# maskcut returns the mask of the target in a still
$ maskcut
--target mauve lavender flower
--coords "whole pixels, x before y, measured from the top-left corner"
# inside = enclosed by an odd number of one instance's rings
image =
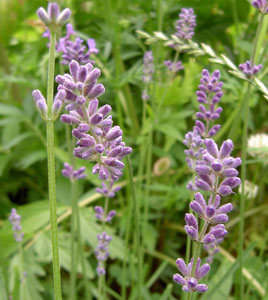
[[[106,274],[104,261],[105,262],[109,256],[108,246],[112,239],[113,238],[106,233],[107,232],[102,232],[102,233],[97,235],[98,243],[97,247],[95,251],[96,259],[97,257],[98,263],[97,272],[99,276],[105,275]]]
[[[252,7],[253,6],[263,14],[267,14],[268,12],[268,5],[266,0],[253,0],[251,3]]]
[[[196,171],[200,178],[196,180],[196,186],[202,190],[215,191],[222,196],[228,195],[232,193],[232,189],[239,185],[242,181],[237,177],[238,173],[236,169],[241,163],[241,159],[231,157],[230,154],[233,148],[233,144],[231,140],[224,141],[219,151],[217,144],[211,139],[206,139],[204,143],[206,147],[202,154],[202,160],[199,161],[196,167]],[[223,178],[223,181],[219,182],[219,178]],[[215,183],[218,185],[215,188]]]
[[[187,266],[182,258],[178,258],[176,261],[177,266],[179,270],[183,276],[177,273],[173,275],[173,281],[180,285],[182,285],[182,290],[185,292],[189,292],[191,293],[195,291],[202,293],[206,292],[208,288],[205,284],[199,284],[198,281],[205,276],[206,276],[210,269],[210,268],[209,264],[203,264],[200,268],[201,260],[200,258],[198,258],[197,265],[195,271],[194,276],[192,276],[192,272],[193,258],[191,261]]]
[[[62,170],[62,175],[68,178],[72,181],[75,180],[84,179],[86,176],[86,174],[84,173],[86,169],[85,167],[82,167],[76,170],[74,170],[72,166],[65,162],[64,164],[64,168]]]
[[[142,79],[145,86],[145,88],[142,93],[142,100],[144,101],[148,101],[150,98],[148,91],[149,85],[153,78],[154,70],[154,66],[153,55],[152,51],[148,51],[146,52],[145,52],[143,60],[144,64],[143,69],[143,74]]]
[[[230,203],[225,204],[221,206],[220,207],[220,203],[221,197],[218,195],[215,196],[214,203],[212,203],[214,197],[210,196],[207,204],[203,196],[200,192],[199,192],[195,194],[195,200],[190,203],[190,208],[199,215],[199,217],[207,221],[211,224],[226,223],[229,219],[227,215],[233,208],[232,204]]]
[[[176,23],[176,28],[177,32],[175,34],[177,37],[183,39],[188,40],[192,39],[192,38],[194,34],[194,29],[196,26],[196,17],[192,8],[186,9],[188,8],[182,8],[181,12],[179,15],[179,19]]]
[[[154,73],[154,66],[153,55],[152,51],[148,51],[146,52],[145,52],[143,60],[144,65],[143,72],[143,76],[142,78],[144,83],[147,84],[152,81],[152,77]]]
[[[114,182],[112,181],[107,184],[106,182],[102,182],[102,187],[100,188],[96,188],[96,191],[106,197],[111,198],[115,197],[116,192],[120,190],[122,188],[119,186],[114,187]]]
[[[37,10],[37,14],[40,19],[47,27],[52,28],[53,31],[56,31],[59,26],[62,26],[70,19],[71,13],[70,9],[66,8],[61,12],[59,11],[59,7],[57,3],[52,3],[51,1],[48,5],[48,7],[47,11],[42,7],[41,7]]]
[[[47,119],[47,104],[46,100],[42,94],[39,90],[34,90],[32,93],[33,98],[35,102],[37,109],[41,117],[45,120]],[[63,106],[64,100],[65,102],[66,92],[63,90],[59,90],[55,96],[52,108],[52,116],[53,120],[56,120]]]
[[[99,220],[103,222],[111,222],[115,215],[116,215],[116,211],[114,210],[109,211],[106,216],[103,208],[104,207],[99,206],[95,206],[95,217]]]
[[[71,35],[74,35],[75,33],[71,24],[67,24],[66,29],[67,33],[65,37],[62,38],[61,37],[57,46],[57,52],[62,52],[62,59],[61,63],[67,65],[73,60],[77,61],[80,64],[94,63],[95,62],[90,59],[91,54],[94,53],[96,54],[100,51],[96,48],[96,44],[94,39],[88,39],[87,43],[88,49],[87,48],[83,43],[84,42],[81,38],[77,37],[76,37],[75,41],[70,40]]]
[[[21,221],[21,217],[17,212],[15,208],[12,208],[11,211],[11,213],[9,217],[9,220],[12,226],[12,228],[14,235],[14,239],[18,242],[22,242],[24,235],[24,233],[22,231]]]
[[[205,137],[209,137],[213,136],[217,133],[220,128],[220,125],[214,125],[210,130],[209,123],[219,118],[222,111],[221,107],[216,108],[217,103],[219,102],[223,94],[221,88],[223,83],[219,81],[220,77],[220,71],[216,70],[210,77],[208,70],[204,69],[202,72],[203,76],[200,81],[199,89],[200,90],[196,92],[197,96],[197,100],[200,104],[198,113],[196,113],[196,117],[204,121],[205,125],[202,121],[197,120],[195,128],[196,128],[201,136]]]
[[[263,66],[261,64],[257,65],[253,65],[251,61],[247,61],[244,63],[239,65],[240,70],[248,77],[250,78],[257,74],[262,68]]]
[[[168,70],[175,74],[176,73],[179,71],[184,69],[183,65],[182,67],[182,63],[181,61],[173,62],[169,60],[165,60],[167,61],[164,61],[165,66],[169,69]]]

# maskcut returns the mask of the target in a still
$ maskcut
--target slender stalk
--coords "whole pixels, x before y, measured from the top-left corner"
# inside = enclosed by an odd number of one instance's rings
[[[70,300],[75,300],[76,298],[76,283],[77,265],[77,261],[76,236],[76,226],[77,212],[78,206],[77,208],[76,188],[76,184],[75,180],[72,180],[71,185],[71,195],[72,193],[71,200],[72,207],[71,224],[71,264],[70,285]]]
[[[20,242],[19,252],[20,262],[20,278],[21,282],[20,287],[20,300],[26,300],[25,293],[25,278],[24,271],[25,273],[24,266],[24,254],[23,249],[22,242]]]
[[[126,158],[127,162],[127,167],[129,175],[130,181],[130,185],[134,210],[135,227],[136,237],[137,251],[138,269],[137,276],[138,280],[137,293],[137,298],[135,299],[141,299],[142,278],[142,258],[141,256],[142,252],[140,248],[141,246],[140,225],[140,220],[138,207],[136,197],[134,184],[132,168],[130,158],[128,157]]]
[[[243,276],[242,272],[243,270],[243,259],[244,237],[244,229],[245,207],[245,201],[246,197],[245,192],[246,168],[246,159],[247,149],[248,131],[249,109],[250,90],[251,88],[251,82],[248,83],[247,91],[244,104],[244,120],[242,140],[242,164],[241,168],[242,190],[242,195],[240,205],[240,211],[239,234],[239,268],[238,272],[240,289],[239,290],[239,295],[240,299],[243,299],[244,287]],[[253,65],[256,59],[257,53],[258,43],[263,23],[264,18],[264,14],[262,14],[257,30],[256,37],[254,43],[252,56],[251,60]]]
[[[61,285],[60,265],[59,258],[58,239],[57,216],[56,189],[55,166],[54,139],[54,123],[52,119],[52,110],[54,90],[54,82],[55,60],[55,51],[56,33],[51,29],[51,35],[49,55],[48,78],[47,93],[47,97],[48,117],[46,122],[47,134],[47,145],[48,167],[48,185],[49,195],[50,217],[51,228],[52,250],[53,275],[54,283],[54,296],[55,300],[62,300]]]

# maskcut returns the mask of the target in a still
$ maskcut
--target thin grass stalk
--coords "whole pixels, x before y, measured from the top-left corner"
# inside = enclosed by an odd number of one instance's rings
[[[48,167],[48,183],[49,197],[50,217],[51,229],[52,251],[53,276],[54,282],[54,296],[55,300],[62,300],[61,285],[60,265],[59,258],[58,239],[57,216],[56,189],[55,166],[54,136],[54,122],[52,118],[52,110],[54,90],[54,82],[55,60],[55,53],[56,33],[51,30],[51,35],[49,55],[48,77],[47,92],[47,118],[46,122],[47,136],[47,145]]]
[[[72,208],[71,225],[71,264],[70,285],[70,300],[76,300],[76,285],[77,265],[77,258],[76,237],[76,227],[77,211],[78,209],[77,204],[76,191],[76,187],[77,183],[73,179],[71,182],[71,204]]]
[[[137,276],[138,280],[137,293],[137,299],[141,299],[142,279],[142,260],[141,253],[142,255],[141,246],[140,225],[140,220],[138,207],[138,203],[136,197],[134,185],[133,174],[130,158],[128,156],[126,159],[126,163],[130,181],[130,186],[132,197],[134,212],[135,228],[136,238],[136,242],[137,248],[136,246],[138,265],[138,269]]]
[[[83,282],[85,295],[85,299],[87,300],[91,300],[92,298],[87,280],[86,265],[86,260],[83,249],[83,241],[81,233],[80,219],[80,215],[79,210],[77,207],[76,213],[77,231],[77,236],[78,246],[77,248],[80,255],[81,262],[83,275]]]
[[[20,242],[19,250],[20,266],[20,277],[21,281],[20,288],[20,300],[27,300],[25,296],[25,285],[24,262],[24,253],[23,249],[22,242]]]
[[[239,262],[240,262],[238,274],[239,278],[239,293],[240,299],[243,299],[244,288],[243,275],[242,273],[243,269],[244,259],[243,261],[244,238],[244,228],[245,208],[245,204],[246,196],[245,191],[246,169],[246,160],[247,148],[248,132],[249,110],[249,104],[251,84],[249,81],[244,105],[244,121],[242,139],[242,164],[241,168],[242,190],[242,195],[240,205],[240,211],[239,234]],[[258,25],[256,36],[254,43],[252,56],[251,60],[253,66],[257,57],[257,53],[258,43],[262,27],[264,18],[264,14],[262,14],[260,21]]]

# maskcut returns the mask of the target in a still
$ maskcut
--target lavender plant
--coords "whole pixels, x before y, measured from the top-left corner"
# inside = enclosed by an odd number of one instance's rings
[[[71,11],[67,8],[60,12],[59,7],[57,3],[49,3],[47,11],[42,7],[37,10],[37,14],[40,19],[48,28],[50,32],[50,38],[49,61],[48,69],[47,92],[47,99],[44,98],[39,90],[35,90],[33,93],[33,97],[36,103],[37,108],[42,118],[46,121],[47,133],[47,146],[48,168],[48,185],[49,193],[50,211],[51,233],[52,243],[53,265],[54,291],[54,296],[56,300],[62,300],[61,287],[61,282],[58,245],[57,220],[56,189],[55,166],[54,139],[54,122],[59,114],[66,95],[64,91],[59,91],[53,101],[54,85],[55,54],[56,35],[59,30],[69,19],[71,15]]]
[[[123,158],[132,152],[131,147],[126,147],[124,142],[122,142],[122,131],[119,126],[112,126],[113,122],[110,113],[112,109],[110,105],[106,105],[99,107],[99,102],[97,97],[104,93],[104,88],[102,84],[98,84],[97,80],[100,75],[100,70],[94,67],[89,63],[84,66],[79,65],[74,59],[69,66],[70,74],[60,75],[56,76],[56,81],[59,83],[58,90],[62,90],[66,93],[65,104],[68,114],[61,114],[61,121],[68,124],[77,125],[72,131],[73,136],[77,139],[76,146],[73,152],[76,157],[87,161],[96,162],[92,169],[93,174],[99,174],[99,179],[102,180],[102,187],[96,190],[106,197],[105,204],[105,208],[96,207],[97,219],[101,220],[103,232],[98,237],[99,244],[95,253],[98,260],[97,272],[100,277],[106,274],[104,263],[109,256],[108,245],[112,238],[105,233],[105,223],[111,220],[114,215],[114,211],[108,212],[108,198],[113,197],[118,189],[113,187],[114,183],[122,176],[124,167]],[[103,279],[99,279],[99,292],[101,296],[104,292]]]
[[[241,182],[236,169],[241,163],[241,158],[234,158],[230,155],[233,148],[233,144],[231,140],[226,140],[222,145],[220,149],[212,138],[221,127],[218,125],[213,125],[212,122],[219,118],[222,108],[216,106],[223,94],[221,88],[223,83],[219,81],[220,77],[220,73],[218,70],[213,72],[212,77],[207,70],[203,70],[203,76],[200,82],[199,91],[197,91],[197,99],[200,104],[199,111],[195,116],[203,121],[197,120],[193,131],[186,134],[184,144],[190,149],[185,151],[187,163],[194,174],[194,180],[189,182],[187,187],[194,191],[199,190],[210,193],[207,202],[200,191],[195,194],[195,200],[190,202],[190,208],[196,213],[197,217],[191,213],[185,214],[185,230],[190,239],[197,243],[194,251],[194,255],[187,267],[184,260],[180,258],[176,261],[178,268],[183,276],[176,274],[173,276],[173,280],[180,285],[182,285],[182,290],[189,293],[187,299],[191,299],[193,291],[202,293],[206,292],[208,288],[205,284],[200,284],[199,280],[203,278],[209,271],[210,267],[208,263],[212,263],[213,255],[218,252],[217,245],[222,242],[227,233],[224,225],[229,219],[227,214],[231,211],[233,207],[231,203],[221,204],[222,198],[233,193],[233,189],[238,186]],[[201,261],[200,257],[201,244],[208,253],[207,263],[200,267]],[[200,228],[201,220],[203,220],[202,228]]]

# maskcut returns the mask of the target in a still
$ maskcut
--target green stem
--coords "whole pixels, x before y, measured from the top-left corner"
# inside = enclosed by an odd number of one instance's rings
[[[49,196],[50,218],[51,228],[52,250],[53,275],[54,283],[54,294],[55,300],[62,300],[61,287],[61,283],[60,266],[59,259],[58,238],[57,215],[56,190],[55,165],[54,140],[54,124],[52,118],[52,110],[54,90],[54,80],[55,58],[55,51],[56,33],[51,30],[51,35],[49,55],[48,77],[47,92],[47,105],[48,109],[46,125],[47,131],[47,145],[48,167],[48,184]]]
[[[248,85],[244,105],[244,122],[243,126],[242,145],[242,164],[241,168],[242,190],[242,195],[240,205],[240,211],[239,234],[239,268],[238,272],[239,276],[239,284],[240,288],[239,293],[240,299],[243,299],[244,287],[243,276],[242,272],[243,268],[243,262],[244,235],[245,201],[246,197],[245,192],[246,168],[246,158],[247,150],[248,130],[249,110],[249,106],[250,92],[251,84],[249,81]],[[258,43],[264,19],[264,15],[262,14],[257,30],[256,37],[254,43],[252,57],[251,61],[253,66],[256,59],[257,53]]]
[[[26,300],[25,293],[25,280],[24,271],[25,273],[24,266],[24,254],[23,249],[22,242],[20,242],[19,252],[20,262],[20,277],[21,281],[20,288],[20,300]]]
[[[92,299],[87,281],[86,262],[86,260],[83,249],[83,242],[81,232],[80,222],[80,218],[79,209],[76,209],[76,215],[77,229],[77,233],[78,247],[80,255],[82,268],[83,276],[83,281],[85,293],[85,299],[88,300]]]
[[[142,258],[141,256],[142,252],[140,248],[141,247],[140,226],[139,213],[138,204],[136,198],[134,183],[133,177],[133,173],[130,159],[131,158],[127,157],[127,167],[129,175],[130,181],[130,185],[134,210],[135,227],[136,237],[137,250],[138,268],[137,276],[138,280],[137,295],[137,300],[141,299],[142,278],[142,266],[141,261],[142,263]]]
[[[75,300],[76,298],[76,285],[77,261],[76,236],[76,227],[77,207],[76,188],[76,184],[75,180],[72,180],[71,185],[71,195],[72,193],[71,200],[72,211],[71,220],[71,264],[70,285],[70,300]]]

